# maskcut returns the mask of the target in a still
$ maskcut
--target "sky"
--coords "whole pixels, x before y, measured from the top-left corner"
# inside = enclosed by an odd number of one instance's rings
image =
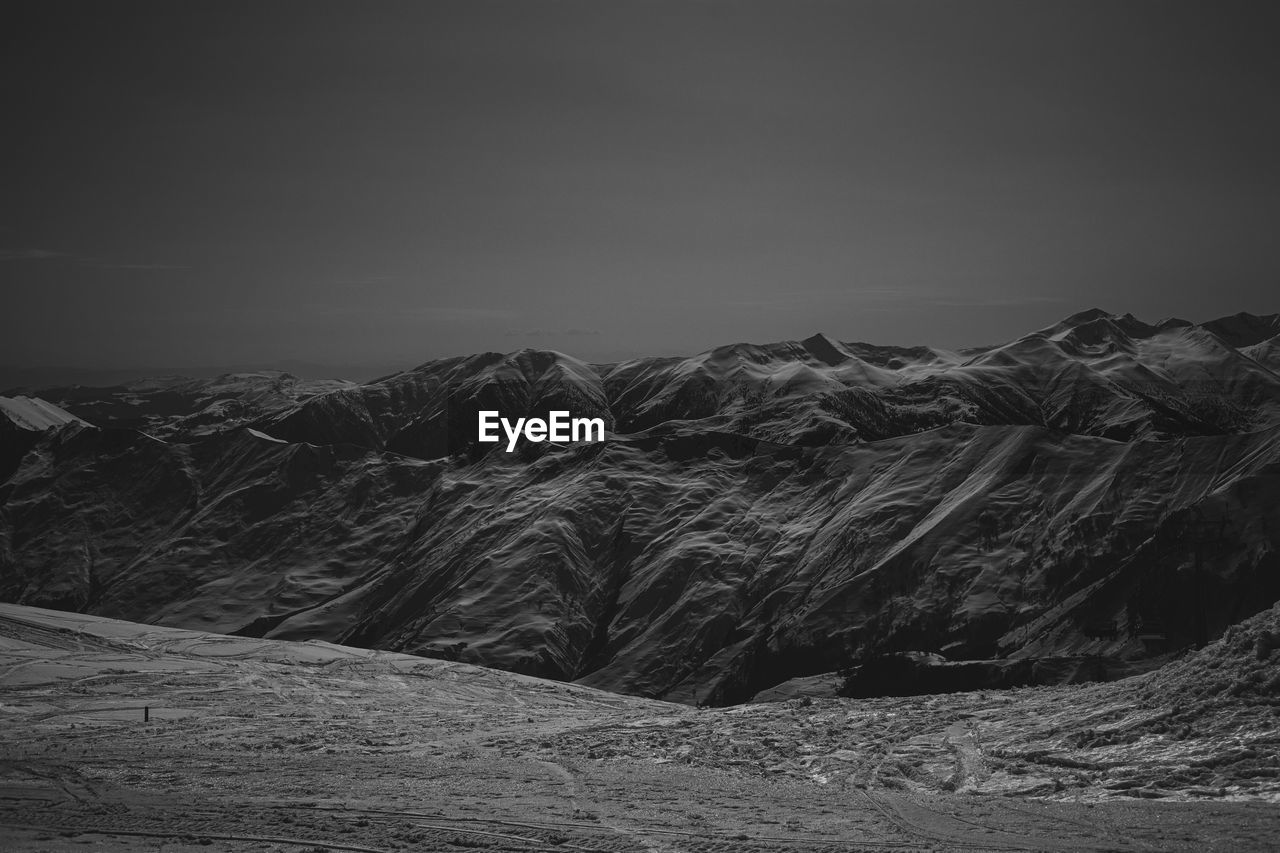
[[[412,365],[441,356],[536,346],[595,360],[692,353],[730,342],[797,339],[821,331],[841,340],[953,347],[1002,342],[1092,306],[1154,320],[1280,311],[1280,133],[1278,17],[1266,3],[959,1],[775,2],[540,0],[433,2],[6,2],[0,18],[0,365],[105,368],[229,364]]]

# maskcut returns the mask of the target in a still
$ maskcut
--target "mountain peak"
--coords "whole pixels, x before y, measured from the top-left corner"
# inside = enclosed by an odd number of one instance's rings
[[[1072,314],[1048,328],[1032,334],[1047,336],[1051,338],[1058,337],[1071,332],[1075,329],[1103,319],[1110,319],[1113,315],[1101,308],[1092,308]]]
[[[801,341],[802,345],[816,358],[829,366],[835,366],[848,360],[852,357],[838,344],[824,334],[819,332]]]
[[[1234,348],[1252,346],[1280,334],[1280,314],[1256,315],[1246,312],[1240,312],[1229,316],[1223,317],[1201,324],[1201,327],[1213,333]]]
[[[1078,312],[1069,316],[1056,325],[1061,326],[1072,327],[1085,324],[1103,318],[1110,318],[1114,316],[1109,312],[1103,309],[1095,307]]]
[[[1098,308],[1092,308],[1072,315],[1038,334],[1054,339],[1069,339],[1086,344],[1098,344],[1108,340],[1120,344],[1126,339],[1145,339],[1157,334],[1164,327],[1149,325],[1129,312],[1122,315],[1112,314]]]

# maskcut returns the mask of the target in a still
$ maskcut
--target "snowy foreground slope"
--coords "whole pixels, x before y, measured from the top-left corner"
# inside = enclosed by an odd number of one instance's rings
[[[0,838],[6,850],[188,850],[389,850],[795,851],[868,849],[1201,851],[1271,849],[1280,837],[1280,772],[1274,682],[1280,678],[1280,611],[1274,608],[1232,629],[1228,637],[1160,671],[1114,683],[872,700],[824,699],[705,709],[635,698],[456,663],[318,643],[292,643],[171,629],[0,604]]]
[[[44,430],[0,487],[0,599],[152,623],[251,636],[326,641],[435,656],[679,702],[722,704],[836,686],[836,671],[874,673],[887,656],[909,652],[974,687],[1119,677],[1163,664],[1280,599],[1280,378],[1275,371],[1276,318],[1241,315],[1199,325],[1173,320],[1155,324],[1090,310],[1001,346],[959,352],[843,343],[819,335],[801,342],[723,347],[692,357],[588,365],[559,353],[528,351],[441,360],[365,385],[306,386],[250,374],[218,381],[213,412],[141,416],[148,429],[70,424]],[[474,444],[474,413],[481,408],[516,416],[560,409],[607,419],[608,441],[566,448],[526,444],[510,454]],[[76,403],[52,389],[40,393],[77,414]],[[255,389],[244,407],[229,403],[241,387]]]

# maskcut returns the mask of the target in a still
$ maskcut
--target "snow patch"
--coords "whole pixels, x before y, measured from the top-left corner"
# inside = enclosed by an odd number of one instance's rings
[[[75,422],[88,425],[85,421],[42,399],[22,396],[10,397],[0,396],[0,412],[18,427],[30,431],[42,431],[67,423]]]

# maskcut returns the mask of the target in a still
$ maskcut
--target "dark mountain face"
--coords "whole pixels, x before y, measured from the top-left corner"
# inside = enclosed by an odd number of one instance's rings
[[[867,664],[897,653],[932,653],[952,661],[1078,660],[1100,655],[1127,668],[1162,661],[1280,599],[1280,380],[1272,318],[1240,316],[1195,326],[1178,320],[1153,325],[1092,310],[1004,345],[963,352],[836,342],[819,334],[802,342],[726,346],[689,358],[588,365],[557,353],[523,350],[438,361],[358,387],[247,378],[181,386],[187,402],[178,414],[126,393],[145,431],[96,418],[66,388],[40,395],[103,427],[47,422],[3,443],[15,461],[0,490],[0,599],[184,627],[289,639],[313,638],[434,655],[693,703],[741,701],[787,680]],[[606,442],[568,446],[522,443],[515,454],[476,441],[476,411],[542,417],[553,408],[609,425]]]
[[[1280,335],[1280,314],[1258,316],[1246,313],[1239,313],[1204,324],[1204,328],[1212,332],[1233,347],[1250,347]]]

